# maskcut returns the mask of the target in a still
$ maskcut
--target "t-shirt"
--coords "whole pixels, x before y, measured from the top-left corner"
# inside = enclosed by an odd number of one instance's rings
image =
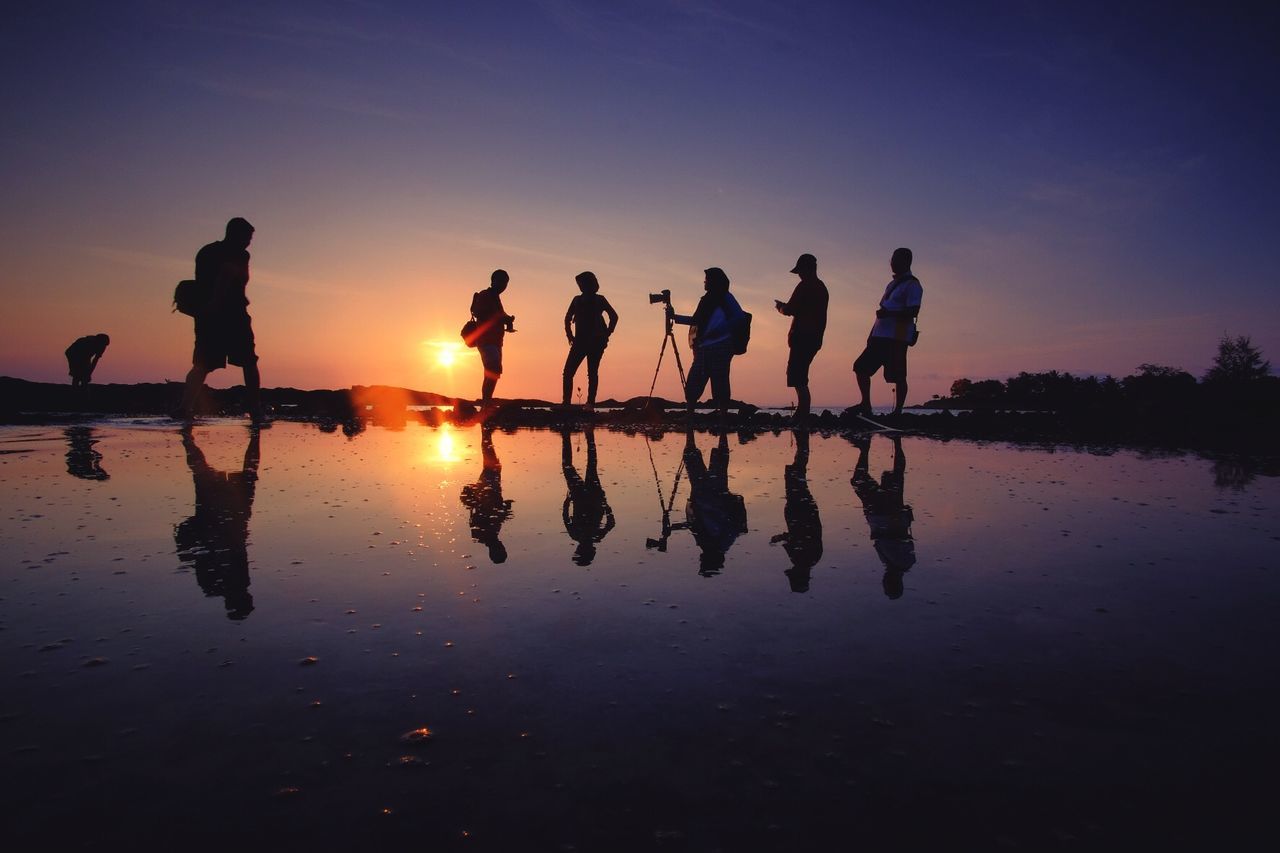
[[[788,336],[788,343],[792,348],[798,345],[816,348],[821,347],[826,326],[829,296],[826,286],[819,278],[801,280],[796,286],[789,300],[783,307],[783,313],[793,317]]]
[[[501,301],[500,295],[491,288],[474,293],[470,311],[480,325],[476,340],[476,346],[502,346],[504,341],[506,314]]]
[[[80,337],[65,350],[65,354],[68,359],[77,362],[87,362],[94,356],[100,357],[104,354],[106,346],[97,335]]]
[[[219,314],[241,314],[250,304],[245,291],[250,276],[249,269],[250,256],[247,251],[233,248],[222,241],[216,241],[203,247],[198,253],[195,260],[195,277],[212,295],[209,307],[212,312]]]
[[[920,281],[913,276],[901,281],[890,281],[878,306],[883,310],[902,311],[914,307],[918,308],[922,302],[923,289]],[[902,342],[909,342],[915,323],[914,318],[904,317],[876,318],[869,337],[886,338]]]
[[[608,327],[602,315],[613,311],[606,298],[596,293],[583,293],[574,297],[567,312],[573,323],[575,341],[584,345],[600,343],[608,338]]]

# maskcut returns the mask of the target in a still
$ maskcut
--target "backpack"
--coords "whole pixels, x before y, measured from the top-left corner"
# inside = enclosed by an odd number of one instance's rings
[[[196,280],[184,280],[179,282],[174,291],[173,298],[173,310],[194,317],[203,310],[210,300],[209,288]]]
[[[752,314],[743,310],[739,304],[738,311],[729,319],[730,329],[730,340],[734,355],[746,354],[750,339]]]

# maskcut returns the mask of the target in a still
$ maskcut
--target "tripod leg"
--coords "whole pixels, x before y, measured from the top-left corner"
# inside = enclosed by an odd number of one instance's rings
[[[668,329],[668,336],[671,340],[671,344],[676,361],[679,376],[681,381],[682,389],[687,387],[686,373],[683,367],[677,344],[671,329]]]
[[[670,326],[668,324],[667,333],[664,337],[656,367],[650,391],[648,397],[651,402],[656,384],[667,343],[667,339],[672,337]],[[681,367],[681,374],[683,377],[683,370]],[[679,357],[677,351],[677,364]],[[674,346],[674,338],[672,342]]]

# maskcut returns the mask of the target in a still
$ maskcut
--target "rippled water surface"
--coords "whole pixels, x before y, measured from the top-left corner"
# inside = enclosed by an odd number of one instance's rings
[[[282,837],[353,848],[377,838],[407,839],[431,849],[793,849],[822,842],[908,847],[941,842],[1052,849],[1189,833],[1223,834],[1262,818],[1275,793],[1280,483],[1237,462],[1025,449],[914,438],[662,435],[409,427],[350,435],[282,422],[256,435],[237,422],[209,422],[184,435],[166,423],[112,422],[81,427],[0,427],[0,741],[9,836],[59,843],[113,840],[254,845]]]

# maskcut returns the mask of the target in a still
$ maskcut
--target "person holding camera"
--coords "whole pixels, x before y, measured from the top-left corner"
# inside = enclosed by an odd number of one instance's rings
[[[562,405],[570,405],[573,379],[584,358],[587,363],[588,383],[587,406],[591,409],[596,403],[599,364],[609,339],[617,325],[618,315],[606,298],[599,294],[599,284],[594,272],[585,271],[574,277],[581,293],[571,301],[564,319],[565,331],[570,347],[563,371]],[[607,327],[604,318],[607,314],[608,320]]]
[[[729,291],[730,281],[723,269],[713,267],[705,270],[704,293],[692,315],[680,315],[675,313],[669,301],[666,306],[667,318],[673,322],[692,326],[690,342],[694,355],[685,390],[687,404],[691,412],[710,380],[713,400],[721,416],[725,416],[731,399],[730,378],[731,360],[734,354],[733,323],[738,322],[745,313],[735,298]]]
[[[916,321],[922,303],[923,289],[921,283],[912,273],[913,254],[909,248],[898,248],[893,253],[890,264],[893,277],[887,286],[878,307],[875,320],[866,347],[853,366],[861,398],[860,403],[851,410],[855,416],[871,416],[870,393],[871,377],[883,367],[885,381],[895,384],[895,405],[890,415],[901,414],[907,394],[907,349],[917,340]]]
[[[475,347],[480,353],[484,373],[481,404],[487,410],[492,404],[492,399],[496,384],[503,371],[502,364],[502,350],[505,332],[514,332],[514,316],[506,314],[500,297],[508,286],[509,276],[506,271],[499,269],[492,272],[490,288],[474,293],[470,311],[478,325],[475,337]]]
[[[811,399],[809,388],[809,371],[811,363],[822,345],[827,319],[829,296],[826,286],[817,275],[817,262],[814,254],[801,254],[791,272],[799,275],[800,279],[787,302],[775,299],[775,308],[781,315],[793,317],[788,336],[789,356],[786,369],[787,385],[796,389],[797,401],[793,422],[801,425],[810,413]]]

